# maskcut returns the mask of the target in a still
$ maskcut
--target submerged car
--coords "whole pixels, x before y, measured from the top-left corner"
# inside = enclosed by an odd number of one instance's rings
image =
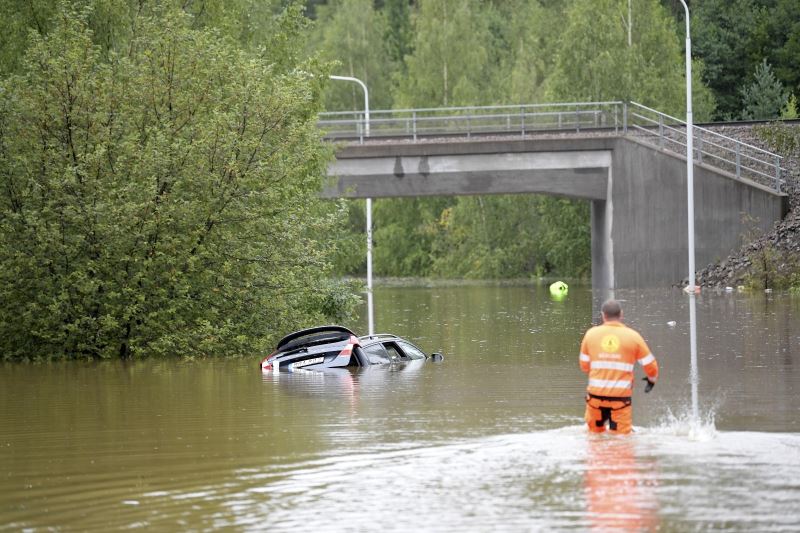
[[[346,367],[361,367],[376,364],[388,364],[406,361],[430,359],[440,361],[444,358],[440,353],[427,354],[408,340],[389,334],[358,336],[348,328],[336,325],[329,325],[302,330],[289,334],[279,341],[275,351],[261,361],[260,366],[263,371],[276,371],[311,370]]]

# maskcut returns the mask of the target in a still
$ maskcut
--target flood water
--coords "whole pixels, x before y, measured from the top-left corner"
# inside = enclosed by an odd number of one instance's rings
[[[697,418],[693,416],[687,295],[677,290],[615,291],[624,306],[626,322],[642,332],[661,365],[661,376],[653,392],[645,396],[640,380],[634,395],[634,435],[589,437],[582,422],[585,377],[578,368],[578,346],[584,330],[598,320],[599,302],[609,295],[574,287],[563,301],[552,300],[544,286],[495,284],[428,287],[376,287],[376,330],[408,337],[427,351],[443,351],[445,362],[350,371],[261,374],[258,354],[245,361],[156,361],[0,366],[0,530],[106,531],[111,529],[322,531],[611,531],[800,531],[800,297],[786,294],[704,293],[697,298]],[[349,325],[364,333],[366,321]]]

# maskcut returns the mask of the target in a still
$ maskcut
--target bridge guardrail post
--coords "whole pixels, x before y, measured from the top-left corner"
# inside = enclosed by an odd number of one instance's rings
[[[580,133],[580,113],[578,109],[577,108],[575,112],[576,126],[576,132]]]
[[[664,147],[665,142],[664,135],[664,131],[663,116],[659,115],[658,129],[659,143],[659,148],[663,149]]]
[[[702,130],[694,129],[697,133],[697,160],[699,164],[702,164],[703,147],[703,143]]]
[[[524,137],[525,135],[525,112],[524,107],[521,106],[520,109],[521,136]]]
[[[775,155],[775,190],[780,193],[781,187],[781,166],[780,162],[781,158],[779,155]]]
[[[735,174],[737,179],[741,178],[741,145],[738,143],[736,143],[735,148]]]
[[[628,131],[628,104],[627,102],[623,102],[623,135],[627,135]]]
[[[417,121],[416,110],[412,111],[412,123],[413,141],[416,142],[417,140]]]

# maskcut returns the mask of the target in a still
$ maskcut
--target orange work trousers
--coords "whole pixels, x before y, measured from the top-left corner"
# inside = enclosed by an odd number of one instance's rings
[[[632,407],[630,398],[619,398],[599,397],[592,395],[586,395],[586,405],[585,418],[590,432],[601,433],[606,431],[606,424],[611,432],[622,434],[627,434],[631,432],[632,428]]]

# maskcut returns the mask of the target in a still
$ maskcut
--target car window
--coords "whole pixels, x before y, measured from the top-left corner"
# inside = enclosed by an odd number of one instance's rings
[[[371,345],[364,347],[364,350],[372,364],[383,363],[387,363],[391,361],[390,356],[385,349],[382,344],[376,343]]]
[[[411,359],[425,359],[425,354],[420,350],[416,347],[406,342],[399,341],[398,343],[407,356]]]
[[[387,342],[383,344],[383,345],[392,361],[408,360],[409,358],[405,356],[401,349],[393,342]]]

